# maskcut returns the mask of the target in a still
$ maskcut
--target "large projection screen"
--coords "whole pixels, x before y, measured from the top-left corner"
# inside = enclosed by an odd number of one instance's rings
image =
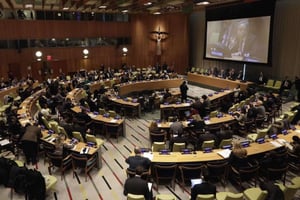
[[[261,17],[244,18],[224,20],[208,21],[206,23],[206,45],[205,58],[209,58],[216,59],[237,61],[255,63],[261,63],[266,64],[268,63],[270,35],[271,23],[271,16],[259,16]]]

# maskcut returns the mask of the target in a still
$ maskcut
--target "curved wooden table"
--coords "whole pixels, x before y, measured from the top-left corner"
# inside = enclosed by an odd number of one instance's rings
[[[189,154],[183,154],[180,152],[172,152],[168,155],[162,155],[158,152],[152,152],[149,157],[152,157],[151,161],[154,163],[159,162],[166,163],[170,162],[171,163],[183,163],[204,162],[215,161],[225,159],[220,155],[217,153],[223,150],[221,149],[214,149],[213,151],[209,153],[205,153],[202,151],[196,151],[195,153]],[[262,153],[263,153],[274,150],[283,146],[285,145],[279,142],[281,138],[287,142],[291,142],[294,135],[296,135],[300,136],[300,126],[297,126],[297,130],[293,131],[294,130],[289,130],[289,133],[286,135],[279,134],[278,139],[274,140],[270,139],[266,139],[266,142],[261,144],[257,143],[250,143],[250,146],[246,148],[248,152],[248,156],[256,155]]]
[[[131,82],[119,84],[119,95],[122,96],[129,94],[133,92],[136,92],[148,90],[162,90],[168,88],[179,88],[181,84],[183,81],[183,79],[179,78],[175,78],[177,79],[160,79],[147,81]]]
[[[232,80],[226,79],[210,76],[193,73],[188,73],[187,80],[190,82],[192,82],[210,86],[220,88],[227,88],[232,90],[240,86],[240,89],[244,91],[248,88],[249,85],[254,84],[251,82],[242,82],[238,80]]]

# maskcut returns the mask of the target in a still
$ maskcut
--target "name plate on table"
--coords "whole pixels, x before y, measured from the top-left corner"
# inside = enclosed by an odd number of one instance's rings
[[[162,155],[170,155],[170,150],[168,149],[164,149],[162,150],[161,150],[159,154]]]
[[[231,149],[232,147],[232,145],[226,145],[222,146],[222,149]]]
[[[206,147],[208,148],[204,148],[203,151],[205,153],[211,153],[213,149],[210,147]]]
[[[278,138],[277,135],[278,134],[274,134],[270,135],[270,139],[271,138],[274,140]]]
[[[261,144],[264,143],[265,143],[265,139],[263,138],[259,138],[258,140],[257,138],[257,143]]]
[[[244,147],[249,147],[250,145],[250,141],[243,141],[240,143],[242,146],[242,147],[246,148]]]
[[[288,132],[285,128],[283,131],[282,129],[282,134],[285,135],[289,134],[288,133]]]
[[[191,149],[187,148],[186,149],[182,149],[181,152],[183,154],[192,154],[192,153]]]

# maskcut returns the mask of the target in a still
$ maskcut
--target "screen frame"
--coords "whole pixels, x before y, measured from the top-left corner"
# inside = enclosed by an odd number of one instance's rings
[[[272,66],[272,51],[273,33],[274,19],[274,15],[276,0],[266,0],[262,1],[257,1],[246,3],[242,3],[238,4],[212,7],[206,7],[205,20],[204,43],[203,60],[212,60],[226,62],[230,62],[255,65],[255,64],[268,66]],[[268,51],[267,62],[251,62],[243,60],[223,59],[206,57],[207,51],[206,52],[207,46],[207,22],[212,21],[229,20],[238,19],[258,17],[263,17],[266,16],[270,16],[269,38],[268,45]]]

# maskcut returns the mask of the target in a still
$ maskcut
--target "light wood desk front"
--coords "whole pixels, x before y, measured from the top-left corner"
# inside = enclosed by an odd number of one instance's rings
[[[188,73],[187,80],[190,82],[192,82],[210,86],[220,88],[227,88],[232,90],[238,87],[239,86],[242,91],[245,91],[251,83],[252,84],[254,83],[250,82],[241,82],[238,80],[232,80],[226,79],[210,76],[193,73]]]
[[[147,81],[131,82],[119,84],[119,95],[122,96],[129,94],[133,92],[136,92],[148,90],[162,90],[168,88],[179,88],[183,81],[184,80],[180,78],[176,78],[174,79],[160,79]]]

